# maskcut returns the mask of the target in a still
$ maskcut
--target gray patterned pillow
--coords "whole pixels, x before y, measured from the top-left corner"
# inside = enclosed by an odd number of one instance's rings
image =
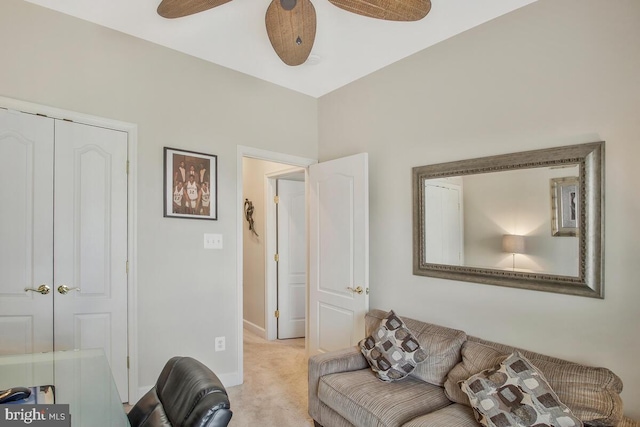
[[[362,353],[379,379],[387,382],[401,379],[405,377],[415,369],[416,365],[426,359],[427,354],[400,318],[392,310],[380,323],[377,329],[369,336],[361,341],[359,345]]]
[[[496,367],[485,370],[459,383],[460,387],[468,396],[478,422],[484,426],[493,427],[549,426],[556,427],[582,427],[582,422],[572,414],[568,407],[561,402],[540,371],[528,360],[518,352],[514,352]]]

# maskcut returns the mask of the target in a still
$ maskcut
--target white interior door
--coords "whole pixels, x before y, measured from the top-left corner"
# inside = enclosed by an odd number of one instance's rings
[[[460,185],[448,183],[434,182],[425,184],[425,200],[424,204],[425,220],[425,262],[436,264],[463,265],[463,226],[462,201],[462,189]]]
[[[25,292],[25,288],[35,289],[43,285],[53,290],[53,153],[54,119],[0,109],[0,339],[0,354],[16,354],[51,351],[53,347],[53,292],[43,294],[33,291]]]
[[[308,340],[310,354],[330,351],[355,345],[364,335],[365,329],[364,318],[368,308],[369,273],[368,220],[368,157],[365,152],[357,155],[312,165],[309,169],[309,232],[310,236],[309,263],[309,333]]]
[[[278,306],[279,316],[277,320],[278,339],[298,338],[305,336],[306,286],[306,228],[305,213],[306,201],[304,181],[296,181],[280,179],[277,182],[277,189],[279,200],[277,207],[278,252],[279,256],[278,269]]]
[[[55,350],[103,348],[111,367],[121,398],[127,401],[127,225],[127,136],[125,132],[63,121],[58,121],[55,131],[55,213],[54,240],[55,260],[54,264],[55,286]],[[65,286],[71,290],[66,291],[60,287]]]

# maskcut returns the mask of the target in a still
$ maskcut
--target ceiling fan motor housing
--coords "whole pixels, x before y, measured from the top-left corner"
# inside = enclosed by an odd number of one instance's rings
[[[280,3],[283,9],[289,11],[293,9],[296,6],[297,2],[296,0],[280,0]]]

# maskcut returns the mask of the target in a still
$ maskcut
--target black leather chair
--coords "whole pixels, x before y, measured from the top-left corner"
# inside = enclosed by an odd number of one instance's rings
[[[155,386],[137,402],[128,414],[129,421],[132,427],[222,427],[227,426],[232,416],[226,390],[216,375],[202,363],[190,357],[174,357],[167,362],[160,375]]]

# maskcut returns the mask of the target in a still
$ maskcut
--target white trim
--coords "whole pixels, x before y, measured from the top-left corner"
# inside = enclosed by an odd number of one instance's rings
[[[275,223],[277,206],[273,203],[273,199],[276,194],[276,178],[272,178],[267,175],[265,181],[265,195],[269,203],[266,204],[265,215],[265,309],[265,318],[266,340],[271,341],[277,339],[277,322],[275,318],[274,313],[277,308],[277,297],[276,292],[272,292],[272,288],[277,285],[277,270],[273,261],[277,249],[276,244],[277,240]]]
[[[128,149],[129,172],[128,177],[128,250],[129,265],[128,284],[128,307],[127,311],[128,321],[129,369],[129,402],[137,402],[142,395],[137,395],[131,394],[138,389],[138,350],[137,281],[137,205],[137,162],[138,140],[138,129],[137,125],[131,125],[128,131],[128,136],[129,140]]]
[[[127,249],[129,261],[127,315],[128,313],[128,351],[129,359],[128,386],[129,402],[136,402],[144,393],[140,394],[141,389],[138,385],[137,292],[137,169],[137,145],[138,131],[137,124],[108,119],[77,112],[46,106],[24,101],[0,96],[0,105],[10,109],[32,114],[39,114],[56,119],[67,119],[79,123],[126,132],[128,136],[128,155],[129,165],[128,188],[128,217],[127,221],[128,233]]]
[[[243,382],[241,382],[237,372],[233,373],[229,373],[217,374],[216,375],[224,386],[228,388],[237,385],[241,384]]]
[[[247,320],[243,320],[244,329],[246,329],[255,334],[259,336],[264,338],[265,336],[265,329]]]
[[[229,385],[238,385],[243,383],[243,282],[243,181],[243,157],[246,157],[275,162],[306,168],[311,165],[317,163],[318,160],[279,153],[245,146],[237,145],[237,162],[236,166],[237,186],[236,204],[237,210],[236,216],[237,264],[237,282],[236,291],[237,313],[238,318],[237,321],[237,375],[234,379],[238,382],[230,382]],[[305,172],[305,181],[307,177],[308,172]]]

